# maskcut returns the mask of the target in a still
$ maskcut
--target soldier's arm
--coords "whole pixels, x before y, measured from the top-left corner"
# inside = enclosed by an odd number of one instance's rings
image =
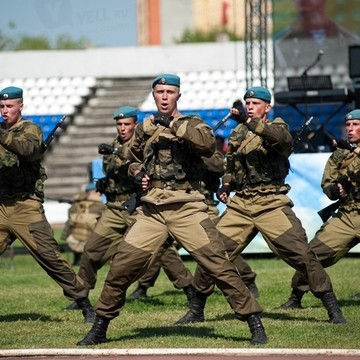
[[[203,158],[204,163],[207,170],[218,175],[219,177],[223,175],[225,170],[225,164],[224,155],[219,151],[215,151],[215,153],[210,158],[204,157]]]
[[[171,129],[172,134],[182,139],[191,146],[192,150],[198,155],[208,157],[212,156],[216,148],[216,141],[212,129],[204,121],[197,117],[191,116],[187,116],[179,119],[172,124]]]
[[[25,158],[31,157],[35,155],[39,157],[42,153],[42,146],[43,136],[41,130],[37,125],[30,122],[27,122],[22,124],[14,129],[10,130],[0,129],[0,144],[6,149],[14,153],[20,157]]]
[[[322,178],[321,185],[323,192],[327,195],[330,200],[337,200],[340,194],[339,193],[337,184],[337,180],[340,174],[338,169],[337,158],[338,153],[339,155],[339,150],[336,150],[329,158],[325,166],[324,172]]]
[[[265,123],[259,119],[255,118],[248,122],[246,124],[251,131],[256,134],[262,137],[274,150],[280,154],[285,156],[289,156],[292,151],[293,139],[289,131],[288,125],[281,119],[277,117],[273,122]]]

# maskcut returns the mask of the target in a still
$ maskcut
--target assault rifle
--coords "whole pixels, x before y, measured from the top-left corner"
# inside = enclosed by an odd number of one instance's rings
[[[62,126],[67,116],[65,114],[58,122],[49,134],[45,140],[43,144],[43,152],[45,152],[49,147],[51,143],[55,137],[55,134],[58,128],[62,128]]]

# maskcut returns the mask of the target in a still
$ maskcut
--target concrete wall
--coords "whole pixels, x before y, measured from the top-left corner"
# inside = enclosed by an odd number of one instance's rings
[[[0,66],[2,79],[11,78],[74,76],[93,76],[97,77],[130,76],[150,76],[165,72],[182,72],[208,70],[245,70],[245,47],[243,42],[229,42],[226,43],[192,44],[168,46],[101,48],[82,50],[4,52],[0,52]]]

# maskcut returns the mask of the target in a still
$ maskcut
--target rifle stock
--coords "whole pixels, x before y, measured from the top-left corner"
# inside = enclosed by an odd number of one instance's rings
[[[324,222],[326,222],[338,208],[340,203],[339,201],[336,202],[331,204],[324,208],[319,211],[318,210],[318,214]]]

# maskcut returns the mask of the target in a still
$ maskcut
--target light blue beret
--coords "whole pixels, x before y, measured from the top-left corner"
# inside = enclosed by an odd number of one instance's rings
[[[356,109],[352,111],[345,115],[345,121],[352,120],[360,120],[360,109]]]
[[[113,119],[119,119],[133,117],[137,118],[138,111],[137,108],[130,106],[122,106],[115,111],[113,115]]]
[[[271,101],[271,95],[268,89],[264,87],[260,86],[255,86],[257,87],[253,87],[249,88],[245,93],[244,98],[245,101],[248,98],[253,98],[260,99],[266,102],[270,103]]]
[[[171,85],[175,86],[180,87],[180,77],[174,74],[161,74],[153,80],[152,87],[153,88],[158,84],[167,85]]]
[[[23,96],[23,90],[20,88],[12,86],[10,86],[5,88],[0,91],[0,99],[2,100],[15,99],[22,98]]]

